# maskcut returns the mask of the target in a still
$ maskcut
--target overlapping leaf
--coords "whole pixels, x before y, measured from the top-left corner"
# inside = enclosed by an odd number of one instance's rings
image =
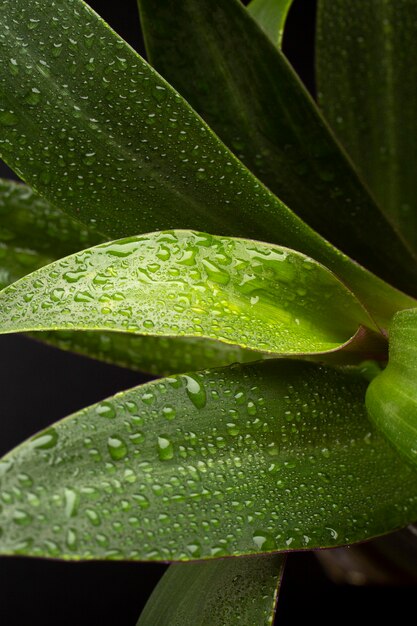
[[[321,103],[327,118],[347,149],[382,208],[412,247],[417,251],[417,220],[415,208],[417,196],[417,182],[415,174],[417,166],[417,152],[415,148],[417,96],[417,66],[415,62],[417,47],[415,28],[417,21],[417,3],[413,0],[400,0],[394,1],[370,0],[353,5],[349,0],[320,0],[318,18],[317,70]]]
[[[285,557],[274,555],[268,556],[233,559],[219,559],[205,563],[192,563],[171,565],[153,592],[136,626],[220,626],[238,624],[264,626],[270,626],[273,622],[278,592],[285,561]]]
[[[407,465],[367,420],[364,399],[366,384],[361,378],[302,362],[271,361],[164,379],[130,390],[73,415],[29,440],[7,455],[1,464],[2,509],[0,513],[0,553],[77,559],[182,560],[347,544],[401,527],[417,518],[417,473]]]
[[[7,288],[0,295],[0,333],[42,330],[106,330],[158,336],[184,336],[205,337],[268,353],[291,354],[327,352],[337,349],[351,340],[361,326],[373,327],[373,323],[354,296],[327,269],[301,254],[281,247],[252,241],[218,237],[189,231],[167,231],[138,236],[103,244],[58,261],[45,267]]]
[[[0,287],[4,288],[14,281],[59,257],[100,242],[101,238],[70,217],[54,208],[45,200],[38,196],[27,186],[0,179]],[[66,331],[62,332],[37,333],[36,337],[63,349],[77,352],[95,358],[134,369],[160,375],[188,370],[225,365],[260,359],[261,355],[239,347],[209,340],[194,338],[177,338],[143,337],[120,333]]]
[[[175,227],[204,229],[216,233],[249,236],[273,241],[304,252],[335,271],[358,295],[384,326],[400,307],[413,306],[413,301],[399,294],[333,248],[309,228],[275,197],[234,157],[179,95],[161,78],[81,0],[68,0],[64,5],[51,0],[28,2],[24,0],[4,0],[0,5],[0,95],[0,151],[5,160],[37,190],[59,207],[113,237]],[[409,262],[399,273],[397,266],[390,273],[412,292],[416,284],[414,267]],[[382,255],[382,265],[395,245],[394,236]]]
[[[256,20],[261,27],[274,44],[281,47],[285,24],[288,12],[292,4],[293,0],[252,0],[249,4],[247,8],[250,13]]]
[[[394,317],[390,330],[390,353],[388,366],[380,375],[375,378],[369,387],[366,397],[366,405],[370,416],[377,426],[388,438],[399,451],[413,464],[417,466],[417,315],[417,309],[400,312]]]
[[[86,228],[58,210],[37,195],[28,187],[11,181],[0,179],[0,286],[5,287],[10,283],[61,256],[65,256],[86,247],[92,246],[103,240],[100,236]]]
[[[376,205],[331,134],[313,102],[282,53],[269,41],[238,0],[180,0],[173,11],[172,0],[139,0],[147,48],[152,64],[184,96],[243,162],[298,215],[335,245],[355,259],[394,284],[414,293],[415,278],[408,283],[406,276],[415,273],[416,260]],[[277,3],[270,3],[272,10]]]

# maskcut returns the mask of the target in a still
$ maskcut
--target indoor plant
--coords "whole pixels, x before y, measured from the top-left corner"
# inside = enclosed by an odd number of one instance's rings
[[[103,499],[117,509],[110,521],[97,519],[97,504],[88,507],[81,484],[69,484],[68,470],[49,479],[55,501],[44,503],[45,513],[64,516],[65,538],[42,537],[45,522],[17,502],[7,502],[2,515],[16,515],[8,530],[20,529],[20,538],[4,535],[2,551],[79,557],[79,532],[84,533],[81,557],[123,557],[113,548],[119,527],[126,558],[192,558],[346,543],[393,529],[415,519],[415,475],[369,427],[363,405],[364,384],[354,372],[284,361],[211,373],[182,379],[143,391],[151,413],[160,400],[161,425],[146,440],[166,479],[167,467],[183,475],[165,486],[172,506],[179,517],[195,502],[203,515],[186,540],[159,505],[165,497],[160,482],[137,488],[138,474],[150,466],[130,466],[126,436],[141,450],[144,418],[134,410],[130,434],[120,435],[113,422],[98,421],[103,451],[92,440],[85,443],[89,459],[108,453],[98,471],[111,472]],[[289,245],[328,265],[352,289],[384,330],[396,310],[414,307],[414,300],[396,292],[329,246],[305,226],[243,169],[191,111],[79,2],[41,2],[27,8],[3,2],[2,60],[7,63],[0,86],[7,105],[1,110],[3,156],[26,179],[56,204],[94,224],[96,230],[118,236],[175,226],[201,228],[213,232],[261,238]],[[359,363],[367,355],[386,361],[386,346],[373,321],[335,276],[301,256],[272,246],[179,233],[152,236],[102,248],[51,267],[2,295],[2,331],[60,328],[112,328],[160,335],[185,334],[205,335],[278,355],[330,351],[350,342],[350,351],[340,351],[339,362]],[[347,252],[412,294],[414,273],[412,219],[405,198],[402,213],[385,221],[280,55],[236,2],[212,4],[183,2],[165,15],[163,1],[148,14],[148,2],[142,2],[143,19],[155,64],[184,94],[192,84],[193,104],[271,189],[280,190],[288,204]],[[29,190],[5,184],[5,266],[13,278],[56,257],[101,241],[99,236],[60,215],[41,200],[32,200]],[[162,373],[259,358],[256,353],[198,340],[177,344],[169,340],[131,339],[124,335],[67,335],[49,335],[49,341]],[[186,429],[187,446],[173,439],[183,401],[184,419],[213,419],[197,469],[177,464],[195,453],[195,437]],[[397,179],[412,174],[393,166],[378,144],[370,175],[363,163],[362,175],[392,181],[390,198],[413,183]],[[175,47],[168,48],[167,31],[182,36],[182,55],[191,47],[187,68],[205,67],[203,80],[192,81],[185,71],[176,76]],[[140,554],[130,547],[152,517],[152,507],[158,515],[148,532],[158,532],[170,543]],[[376,384],[384,391],[394,378],[412,395],[412,359],[400,367],[393,362]],[[56,431],[50,431],[35,440],[28,463],[54,462]],[[396,135],[396,117],[391,115],[390,146],[399,161],[397,144],[403,139],[402,158],[407,159],[412,116],[405,137]],[[21,479],[20,491],[37,509],[32,487],[6,460],[4,481]],[[406,319],[408,340],[413,313],[399,315],[393,341],[398,355],[410,355],[402,346],[401,325]],[[385,406],[373,408],[373,419],[387,418],[386,406],[402,407],[402,401],[391,394]],[[322,19],[332,19],[344,2],[322,7]],[[205,55],[214,52],[222,46],[222,73]],[[405,3],[399,21],[403,32],[414,9]],[[381,11],[381,30],[385,34],[397,21]],[[225,394],[217,408],[212,403],[220,384]],[[254,491],[255,477],[259,500],[252,503],[244,488]],[[99,417],[113,414],[110,404],[99,408]],[[28,527],[40,545],[27,545]],[[208,41],[196,51],[192,35]],[[230,405],[227,382],[237,386]],[[231,29],[239,36],[226,38],[220,27]],[[110,158],[117,172],[105,177]],[[412,453],[412,439],[405,438],[406,452]],[[100,523],[111,530],[110,545]],[[219,423],[219,410],[232,412]],[[232,523],[236,536],[223,536]],[[243,103],[238,134],[234,127]],[[319,360],[333,362],[336,356],[319,356]],[[317,432],[320,409],[325,419]],[[266,497],[265,488],[273,491],[275,500]],[[159,52],[161,39],[169,54]]]

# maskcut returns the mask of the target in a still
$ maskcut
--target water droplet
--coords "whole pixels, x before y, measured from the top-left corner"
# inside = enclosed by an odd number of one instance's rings
[[[112,435],[114,436],[109,437],[107,443],[109,453],[112,459],[116,461],[120,461],[126,457],[128,453],[128,449],[125,443],[121,438],[116,435]]]
[[[159,459],[163,461],[170,460],[174,457],[174,449],[172,444],[168,437],[163,435],[158,436],[157,444]]]
[[[276,542],[273,536],[268,532],[258,529],[253,534],[253,540],[257,548],[261,551],[270,551],[276,549]]]
[[[31,447],[38,449],[50,449],[56,446],[58,439],[58,434],[55,429],[51,427],[33,438],[31,441]]]
[[[96,413],[101,416],[110,419],[115,418],[116,414],[116,412],[114,406],[109,402],[103,402],[96,406]]]
[[[188,397],[197,409],[201,409],[205,407],[207,399],[205,390],[202,384],[197,380],[189,375],[185,375],[184,377],[186,381],[186,389]]]

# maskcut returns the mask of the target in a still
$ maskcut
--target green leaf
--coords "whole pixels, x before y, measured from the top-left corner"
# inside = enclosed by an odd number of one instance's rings
[[[380,375],[375,378],[369,387],[366,397],[366,404],[370,417],[378,428],[383,432],[396,448],[402,454],[415,465],[417,464],[417,389],[416,385],[417,375],[417,308],[399,313],[394,317],[390,330],[390,353],[388,366]]]
[[[89,247],[101,242],[103,238],[58,210],[37,195],[28,187],[8,180],[0,179],[0,286],[3,287],[61,256],[65,256],[77,251],[82,248]]]
[[[417,153],[415,147],[415,138],[417,134],[417,66],[414,60],[417,55],[416,23],[417,19],[417,3],[413,0],[382,1],[374,0],[358,3],[353,10],[351,0],[320,0],[318,16],[317,65],[321,105],[330,123],[350,154],[364,179],[388,217],[413,249],[417,251],[417,220],[415,208],[417,197]]]
[[[152,594],[136,626],[203,626],[232,626],[236,624],[246,625],[267,626],[273,624],[278,593],[286,557],[275,555],[258,557],[226,559],[219,559],[205,563],[174,564],[169,567]]]
[[[84,410],[43,431],[5,456],[0,466],[2,496],[0,553],[75,559],[185,560],[273,551],[338,546],[369,538],[408,524],[417,518],[417,473],[407,465],[367,420],[364,402],[366,383],[363,379],[312,364],[278,360],[161,379],[133,389]]]
[[[244,363],[268,358],[268,355],[222,342],[198,337],[177,337],[139,336],[126,333],[75,331],[53,331],[51,332],[37,332],[32,335],[35,339],[41,339],[61,349],[74,352],[127,368],[160,376],[192,370],[230,365],[237,362]]]
[[[286,19],[293,0],[252,0],[246,8],[272,42],[281,49],[282,41]]]
[[[28,4],[26,0],[3,0],[0,4],[0,154],[19,175],[53,203],[113,238],[172,227],[203,229],[216,233],[270,240],[305,253],[327,266],[354,290],[382,325],[386,325],[396,310],[416,305],[415,301],[400,294],[339,252],[308,227],[262,185],[226,148],[183,99],[122,40],[81,0],[69,0],[63,4],[50,0]],[[401,270],[393,263],[389,274],[400,281],[403,289],[416,290],[416,271],[411,262]],[[381,258],[381,268],[395,247],[395,237],[391,238]]]
[[[10,181],[0,179],[0,288],[5,287],[23,276],[56,259],[101,241],[101,237],[88,230],[82,225],[53,207],[46,201],[38,196],[27,186]],[[142,337],[119,333],[65,331],[61,332],[36,333],[35,337],[62,349],[72,351],[122,366],[159,375],[207,367],[226,365],[239,361],[244,362],[258,360],[262,355],[239,347],[199,338],[187,338],[175,339],[155,337]]]
[[[252,241],[218,237],[189,231],[166,231],[128,238],[100,245],[55,262],[15,283],[0,293],[0,333],[46,330],[92,330],[115,331],[157,336],[184,336],[205,337],[268,353],[285,354],[315,353],[332,351],[351,341],[361,325],[376,329],[357,300],[334,275],[308,257],[284,248]]]
[[[330,132],[313,101],[284,56],[268,39],[238,0],[181,0],[173,10],[171,0],[138,0],[148,53],[153,65],[190,103],[243,162],[302,219],[347,254],[398,287],[415,293],[416,259],[378,208]],[[304,251],[301,247],[273,238],[273,242]],[[414,274],[413,285],[401,274]],[[272,232],[266,236],[254,236],[263,240],[271,240]]]

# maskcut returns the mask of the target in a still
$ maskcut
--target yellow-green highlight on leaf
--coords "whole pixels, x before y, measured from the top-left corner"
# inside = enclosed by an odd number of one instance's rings
[[[182,0],[173,7],[171,0],[139,0],[141,21],[150,62],[181,94],[243,163],[300,218],[343,252],[387,281],[411,294],[416,294],[417,278],[417,260],[377,205],[333,135],[316,105],[282,52],[270,42],[239,0]],[[268,216],[263,217],[258,206],[257,214],[262,224],[270,223],[271,227],[266,235],[250,228],[244,236],[280,244],[306,253],[338,273],[328,262],[307,248],[309,237],[304,228],[291,243],[283,229],[284,213],[278,206],[274,216],[281,222],[277,229]],[[250,199],[246,188],[235,214],[237,223]],[[219,234],[208,225],[196,228]],[[263,206],[263,194],[258,186],[259,204]],[[231,236],[240,235],[235,229]],[[230,208],[235,199],[230,198]],[[220,234],[229,234],[223,229]]]
[[[53,0],[29,3],[25,0],[3,0],[0,4],[0,154],[9,165],[38,192],[59,208],[66,211],[111,238],[170,228],[194,228],[224,235],[251,237],[276,243],[303,252],[331,269],[356,293],[383,327],[397,310],[415,305],[415,301],[398,292],[338,251],[310,228],[256,179],[224,145],[180,95],[119,37],[81,0],[67,0],[63,5]],[[401,278],[402,288],[411,292],[417,283],[411,262],[394,275]],[[391,237],[382,257],[382,261],[394,245]]]
[[[372,321],[356,299],[331,272],[306,256],[282,247],[246,240],[213,236],[189,231],[166,231],[134,237],[103,244],[57,261],[18,281],[0,293],[0,333],[52,330],[94,330],[124,332],[142,335],[204,337],[271,354],[311,354],[336,350],[349,343],[363,325],[376,331]]]
[[[286,557],[279,555],[263,556],[258,557],[225,559],[218,559],[209,562],[199,563],[174,564],[170,566],[154,590],[136,626],[205,626],[232,626],[239,624],[243,626],[272,626],[274,619],[279,590]]]
[[[0,289],[56,259],[100,242],[102,238],[66,214],[52,207],[50,203],[33,192],[28,186],[8,180],[0,179]],[[220,366],[238,362],[256,361],[263,356],[258,353],[246,350],[241,347],[199,338],[142,337],[123,333],[61,331],[63,332],[36,333],[35,338],[63,349],[139,371],[160,375]]]
[[[261,27],[274,44],[281,48],[286,19],[293,0],[252,0],[247,7],[248,11]]]
[[[417,251],[417,178],[415,174],[417,167],[416,137],[417,133],[417,39],[416,35],[417,7],[415,0],[368,0],[354,3],[350,0],[318,0],[317,69],[319,99],[324,112],[336,134],[344,145],[381,208],[413,250]]]
[[[278,360],[169,377],[129,390],[77,413],[31,438],[4,457],[0,464],[2,503],[0,514],[0,553],[69,559],[190,560],[343,545],[362,540],[405,526],[417,518],[417,475],[367,419],[364,403],[366,384],[363,378],[303,362]]]
[[[366,405],[369,415],[379,430],[384,433],[394,446],[408,461],[417,467],[417,309],[399,312],[393,319],[389,333],[390,343],[389,363],[384,371],[375,378],[370,385],[366,395]]]

